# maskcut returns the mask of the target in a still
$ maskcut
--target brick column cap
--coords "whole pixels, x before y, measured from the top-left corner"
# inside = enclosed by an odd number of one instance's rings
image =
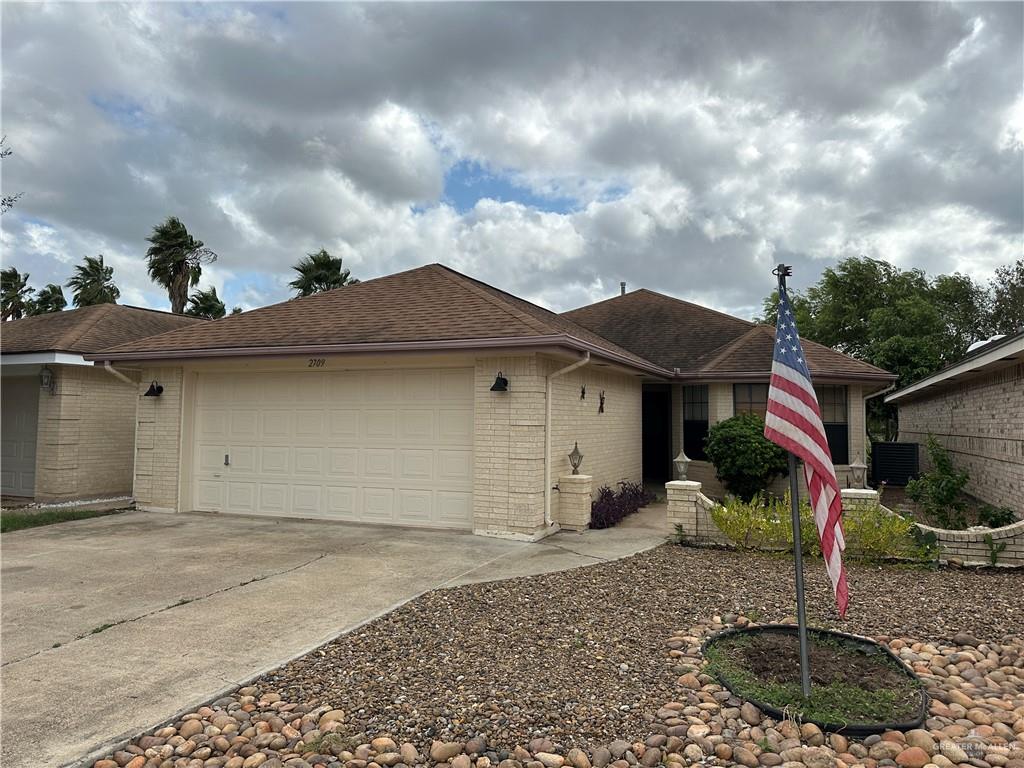
[[[699,481],[670,481],[665,484],[666,490],[675,490],[698,491],[701,489],[702,485]]]
[[[845,499],[876,500],[878,497],[878,491],[871,489],[854,489],[848,488],[846,489],[841,489],[841,497]]]
[[[558,481],[559,485],[587,485],[591,484],[593,477],[590,475],[578,474],[576,475],[564,475],[559,477]]]

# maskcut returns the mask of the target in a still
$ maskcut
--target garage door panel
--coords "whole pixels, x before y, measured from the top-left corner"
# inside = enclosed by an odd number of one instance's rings
[[[332,441],[358,441],[360,433],[360,426],[359,411],[353,409],[349,410],[335,410],[330,411],[328,422],[328,439]]]
[[[256,484],[250,481],[227,482],[227,507],[230,511],[240,513],[251,513],[256,511]]]
[[[304,410],[295,412],[294,422],[295,424],[295,436],[299,442],[302,442],[323,437],[325,416],[322,410]]]
[[[362,491],[361,519],[366,522],[389,523],[394,522],[394,501],[395,491],[391,488],[365,487]]]
[[[400,489],[397,494],[396,522],[412,525],[421,525],[429,523],[432,519],[433,505],[433,494],[430,490],[410,489]]]
[[[364,449],[363,454],[363,475],[368,478],[375,479],[392,479],[395,475],[395,449]]]
[[[11,459],[19,457],[21,453],[21,448],[19,442],[12,440],[4,440],[2,443],[2,449],[0,449],[0,457],[7,459]]]
[[[232,377],[199,376],[196,439],[194,450],[194,501],[197,509],[407,525],[469,528],[472,515],[473,371],[468,369],[313,371],[251,374],[246,389],[233,388]],[[230,454],[230,467],[223,466],[224,453]],[[215,391],[207,393],[208,380]]]
[[[436,495],[437,499],[436,520],[440,523],[447,526],[463,528],[471,526],[472,518],[472,494],[468,492],[439,491]]]
[[[287,512],[290,486],[286,484],[268,483],[261,483],[259,487],[259,511],[274,514],[284,514]]]
[[[291,474],[290,461],[290,449],[286,447],[276,446],[268,446],[260,449],[260,472],[270,474],[280,474],[284,475]]]
[[[399,415],[399,436],[401,440],[431,443],[436,440],[435,431],[435,411],[428,409],[402,409]]]
[[[236,472],[251,473],[256,473],[256,465],[257,449],[253,446],[230,446],[227,452],[229,455],[230,468]]]
[[[323,451],[319,448],[312,448],[296,447],[294,451],[295,462],[294,469],[295,474],[300,475],[310,475],[319,476],[323,474]]]
[[[243,377],[235,377],[231,383],[231,387],[232,399],[234,403],[255,404],[260,403],[263,399],[263,381],[261,377],[257,376],[247,376]]]
[[[473,411],[469,409],[461,409],[443,408],[438,411],[439,428],[438,433],[438,439],[442,442],[452,443],[456,442],[468,445],[472,445],[473,431]]]
[[[357,506],[358,500],[358,491],[357,487],[339,486],[326,486],[326,506],[325,511],[329,517],[356,522],[359,518]]]
[[[400,400],[400,383],[401,371],[369,371],[364,373],[364,401],[368,403],[393,402]]]
[[[322,512],[322,488],[318,485],[292,485],[292,511],[298,515],[309,514],[307,515],[319,516]]]
[[[399,464],[398,479],[403,481],[408,480],[433,480],[434,454],[434,449],[401,449],[399,453]]]
[[[327,449],[328,457],[328,473],[333,476],[337,476],[348,477],[354,479],[358,477],[359,450],[355,448],[346,448],[332,447]]]

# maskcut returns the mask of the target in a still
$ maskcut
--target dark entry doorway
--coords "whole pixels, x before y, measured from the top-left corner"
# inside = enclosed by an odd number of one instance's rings
[[[662,484],[672,479],[672,410],[670,386],[666,384],[644,384],[642,394],[642,448],[643,480],[647,482]]]

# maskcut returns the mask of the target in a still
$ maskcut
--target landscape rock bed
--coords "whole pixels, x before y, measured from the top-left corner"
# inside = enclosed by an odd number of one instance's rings
[[[244,768],[322,765],[350,768],[398,768],[441,764],[453,768],[623,768],[694,764],[789,768],[902,767],[1024,768],[1024,642],[1008,633],[1024,625],[1024,601],[1019,600],[1019,579],[1011,574],[851,566],[851,618],[838,625],[824,572],[808,567],[808,600],[819,612],[816,622],[879,638],[922,676],[932,698],[928,719],[920,731],[888,733],[857,741],[789,721],[776,722],[735,697],[703,671],[700,643],[723,626],[784,619],[792,608],[791,565],[785,558],[665,547],[621,561],[553,574],[433,592],[337,640],[95,763],[98,768]],[[305,610],[312,610],[325,595],[308,599]],[[901,637],[878,635],[895,626]],[[698,616],[715,617],[694,625]]]

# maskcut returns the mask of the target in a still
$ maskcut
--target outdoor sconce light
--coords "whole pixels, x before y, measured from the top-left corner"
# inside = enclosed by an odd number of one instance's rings
[[[165,389],[155,380],[151,382],[151,384],[143,396],[150,397],[159,397]]]
[[[859,488],[865,488],[865,485],[867,466],[859,459],[849,465],[852,476],[854,487]]]
[[[580,398],[581,400],[585,400],[586,394],[586,386],[585,384],[581,386],[581,391]]]
[[[673,461],[679,480],[687,480],[688,471],[688,467],[692,460],[686,456],[682,448],[677,456]]]
[[[573,451],[568,456],[570,464],[572,468],[572,475],[579,475],[579,468],[582,462],[584,455],[579,451],[578,442],[575,442]]]
[[[55,394],[55,386],[56,384],[54,372],[49,367],[43,366],[40,371],[39,377],[40,383],[40,388],[47,391],[51,395]]]
[[[504,392],[508,391],[509,382],[507,378],[503,377],[502,373],[500,370],[497,375],[494,383],[490,389],[493,392]]]
[[[603,389],[599,394],[599,404],[598,413],[603,415],[605,408],[605,393]]]

